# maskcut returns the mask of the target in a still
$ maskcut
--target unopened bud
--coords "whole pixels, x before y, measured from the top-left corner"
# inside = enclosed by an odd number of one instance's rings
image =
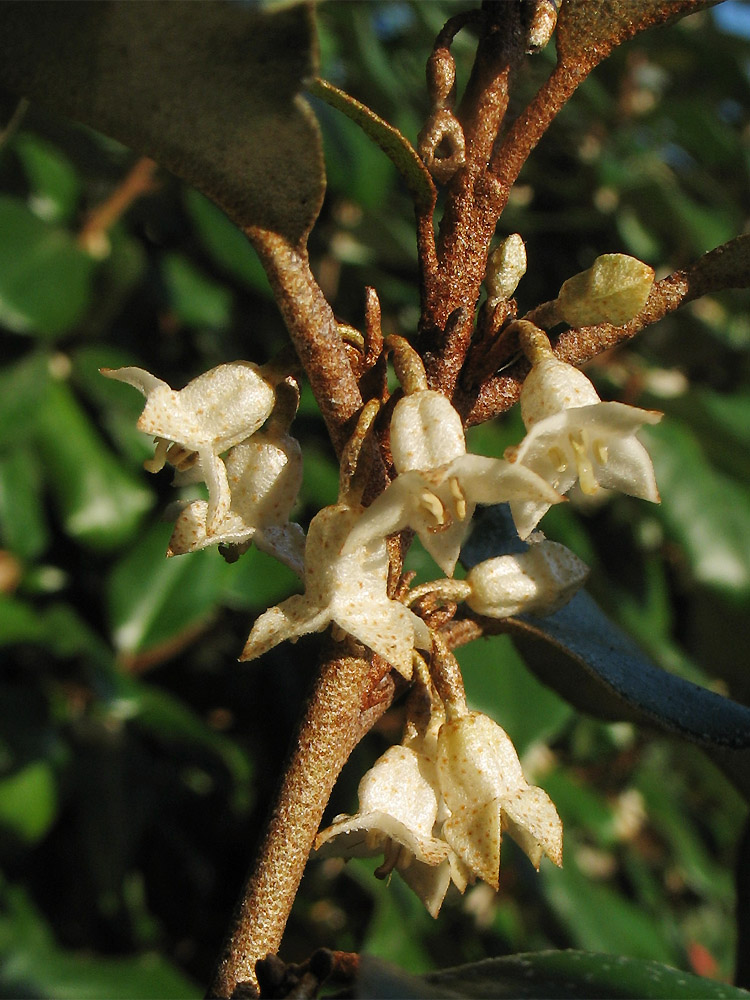
[[[526,272],[527,266],[527,259],[525,245],[520,235],[516,233],[505,238],[491,253],[488,260],[485,281],[489,301],[508,300],[514,293],[519,282]]]
[[[651,267],[633,257],[621,254],[606,254],[597,258],[590,268],[570,278],[562,285],[557,300],[557,312],[560,319],[573,327],[592,325],[604,322],[620,325],[628,322],[644,307],[654,280],[654,272]]]
[[[526,51],[530,54],[535,54],[541,51],[550,41],[555,29],[557,20],[557,6],[554,0],[538,0],[528,30],[526,40]]]
[[[477,565],[467,574],[466,581],[471,588],[471,595],[465,600],[469,607],[477,613],[488,617],[502,618],[526,612],[544,616],[558,610],[568,602],[585,582],[589,571],[587,566],[563,545],[546,540],[531,545],[528,550],[520,554],[495,557]]]

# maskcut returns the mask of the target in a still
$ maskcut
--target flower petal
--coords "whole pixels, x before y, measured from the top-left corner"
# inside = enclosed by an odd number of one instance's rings
[[[320,631],[332,620],[328,608],[319,611],[304,595],[295,595],[278,605],[270,608],[256,620],[240,657],[241,661],[255,659],[285,640],[293,641],[305,634]]]

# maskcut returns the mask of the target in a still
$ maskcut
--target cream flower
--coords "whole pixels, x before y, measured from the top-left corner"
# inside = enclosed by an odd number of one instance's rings
[[[438,739],[438,775],[441,792],[451,814],[443,824],[442,835],[472,872],[497,889],[499,884],[501,837],[506,831],[522,848],[537,869],[543,855],[547,855],[558,867],[562,862],[562,825],[554,805],[543,790],[526,782],[513,744],[503,729],[486,716],[477,712],[469,712],[445,723],[441,728]]]
[[[434,763],[425,755],[407,746],[394,746],[389,749],[362,778],[358,789],[359,811],[353,816],[342,815],[335,818],[331,826],[319,833],[315,843],[316,852],[319,857],[373,857],[383,854],[385,861],[375,874],[385,878],[395,868],[433,916],[437,916],[451,880],[450,846],[432,834],[438,817],[439,801]]]
[[[179,469],[196,462],[200,470],[200,478],[208,484],[209,496],[206,521],[207,534],[213,533],[230,508],[230,495],[226,471],[220,455],[256,432],[273,410],[275,396],[273,387],[256,364],[239,361],[221,365],[197,377],[181,390],[174,390],[165,382],[140,368],[101,369],[103,375],[132,385],[146,397],[146,404],[137,424],[139,429],[156,438],[155,458],[144,464],[149,471],[158,472],[167,461]]]
[[[492,504],[523,498],[548,507],[561,499],[553,489],[530,469],[501,460],[466,454],[465,436],[459,415],[446,397],[433,390],[419,390],[401,399],[395,407],[391,424],[391,449],[397,477],[369,507],[347,541],[345,552],[407,527],[415,529],[424,546],[447,576],[452,575],[477,504]]]
[[[615,402],[602,402],[590,380],[580,370],[555,358],[544,333],[532,327],[524,348],[532,361],[532,367],[523,384],[521,395],[521,412],[528,433],[520,445],[506,451],[506,458],[535,472],[559,493],[564,494],[578,481],[583,492],[592,496],[601,489],[614,489],[653,502],[660,502],[652,462],[645,448],[634,435],[642,425],[658,423],[663,414]],[[526,538],[549,508],[549,503],[529,497],[511,499],[511,510],[520,538]]]
[[[501,618],[522,613],[541,615],[551,614],[565,605],[583,585],[589,573],[588,567],[563,545],[545,539],[531,544],[528,550],[515,555],[504,555],[486,560],[474,566],[464,580],[469,592],[465,599],[468,606],[477,613],[485,616]]]
[[[298,524],[289,523],[289,514],[297,496],[302,480],[302,456],[299,443],[290,435],[263,429],[229,450],[225,460],[230,493],[230,508],[212,535],[207,532],[208,503],[204,500],[195,500],[183,508],[176,522],[167,553],[170,556],[202,549],[212,545],[227,544],[247,548],[251,542],[283,561],[301,576],[303,575],[304,533]]]
[[[339,504],[321,510],[310,524],[305,551],[305,594],[293,596],[262,614],[254,625],[240,659],[247,660],[255,658],[286,639],[294,640],[304,634],[320,631],[333,622],[389,662],[407,678],[411,676],[413,647],[429,648],[431,644],[429,632],[424,622],[401,603],[387,597],[388,557],[384,538],[367,549],[361,545],[350,552],[342,551],[348,536],[362,515],[362,507]]]

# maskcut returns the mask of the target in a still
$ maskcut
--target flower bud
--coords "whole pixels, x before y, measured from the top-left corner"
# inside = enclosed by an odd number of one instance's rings
[[[564,545],[545,540],[531,545],[527,551],[517,555],[505,555],[487,560],[473,567],[466,579],[472,590],[466,602],[473,611],[484,616],[500,618],[527,612],[539,615],[551,614],[566,604],[582,586],[588,575],[588,567]]]
[[[520,280],[526,272],[527,266],[527,259],[525,245],[520,235],[516,233],[505,238],[489,256],[485,281],[489,301],[507,300],[513,295]]]
[[[589,269],[571,277],[562,285],[557,300],[557,310],[559,318],[573,327],[577,327],[605,322],[621,325],[629,321],[644,307],[654,280],[654,270],[635,258],[620,254],[606,254],[599,257]]]

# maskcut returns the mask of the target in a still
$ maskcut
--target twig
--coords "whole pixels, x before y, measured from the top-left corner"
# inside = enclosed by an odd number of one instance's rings
[[[257,989],[255,962],[277,951],[325,808],[338,775],[355,746],[390,705],[394,688],[389,676],[390,666],[376,659],[375,666],[352,655],[329,660],[323,667],[308,704],[254,868],[245,886],[222,957],[208,995],[213,998],[230,998],[237,983],[249,983]]]
[[[93,210],[88,216],[84,225],[78,234],[77,241],[82,248],[93,255],[101,254],[102,246],[108,246],[106,234],[138,198],[153,191],[156,187],[154,176],[159,164],[148,157],[141,157],[133,166],[124,179],[108,198]]]

